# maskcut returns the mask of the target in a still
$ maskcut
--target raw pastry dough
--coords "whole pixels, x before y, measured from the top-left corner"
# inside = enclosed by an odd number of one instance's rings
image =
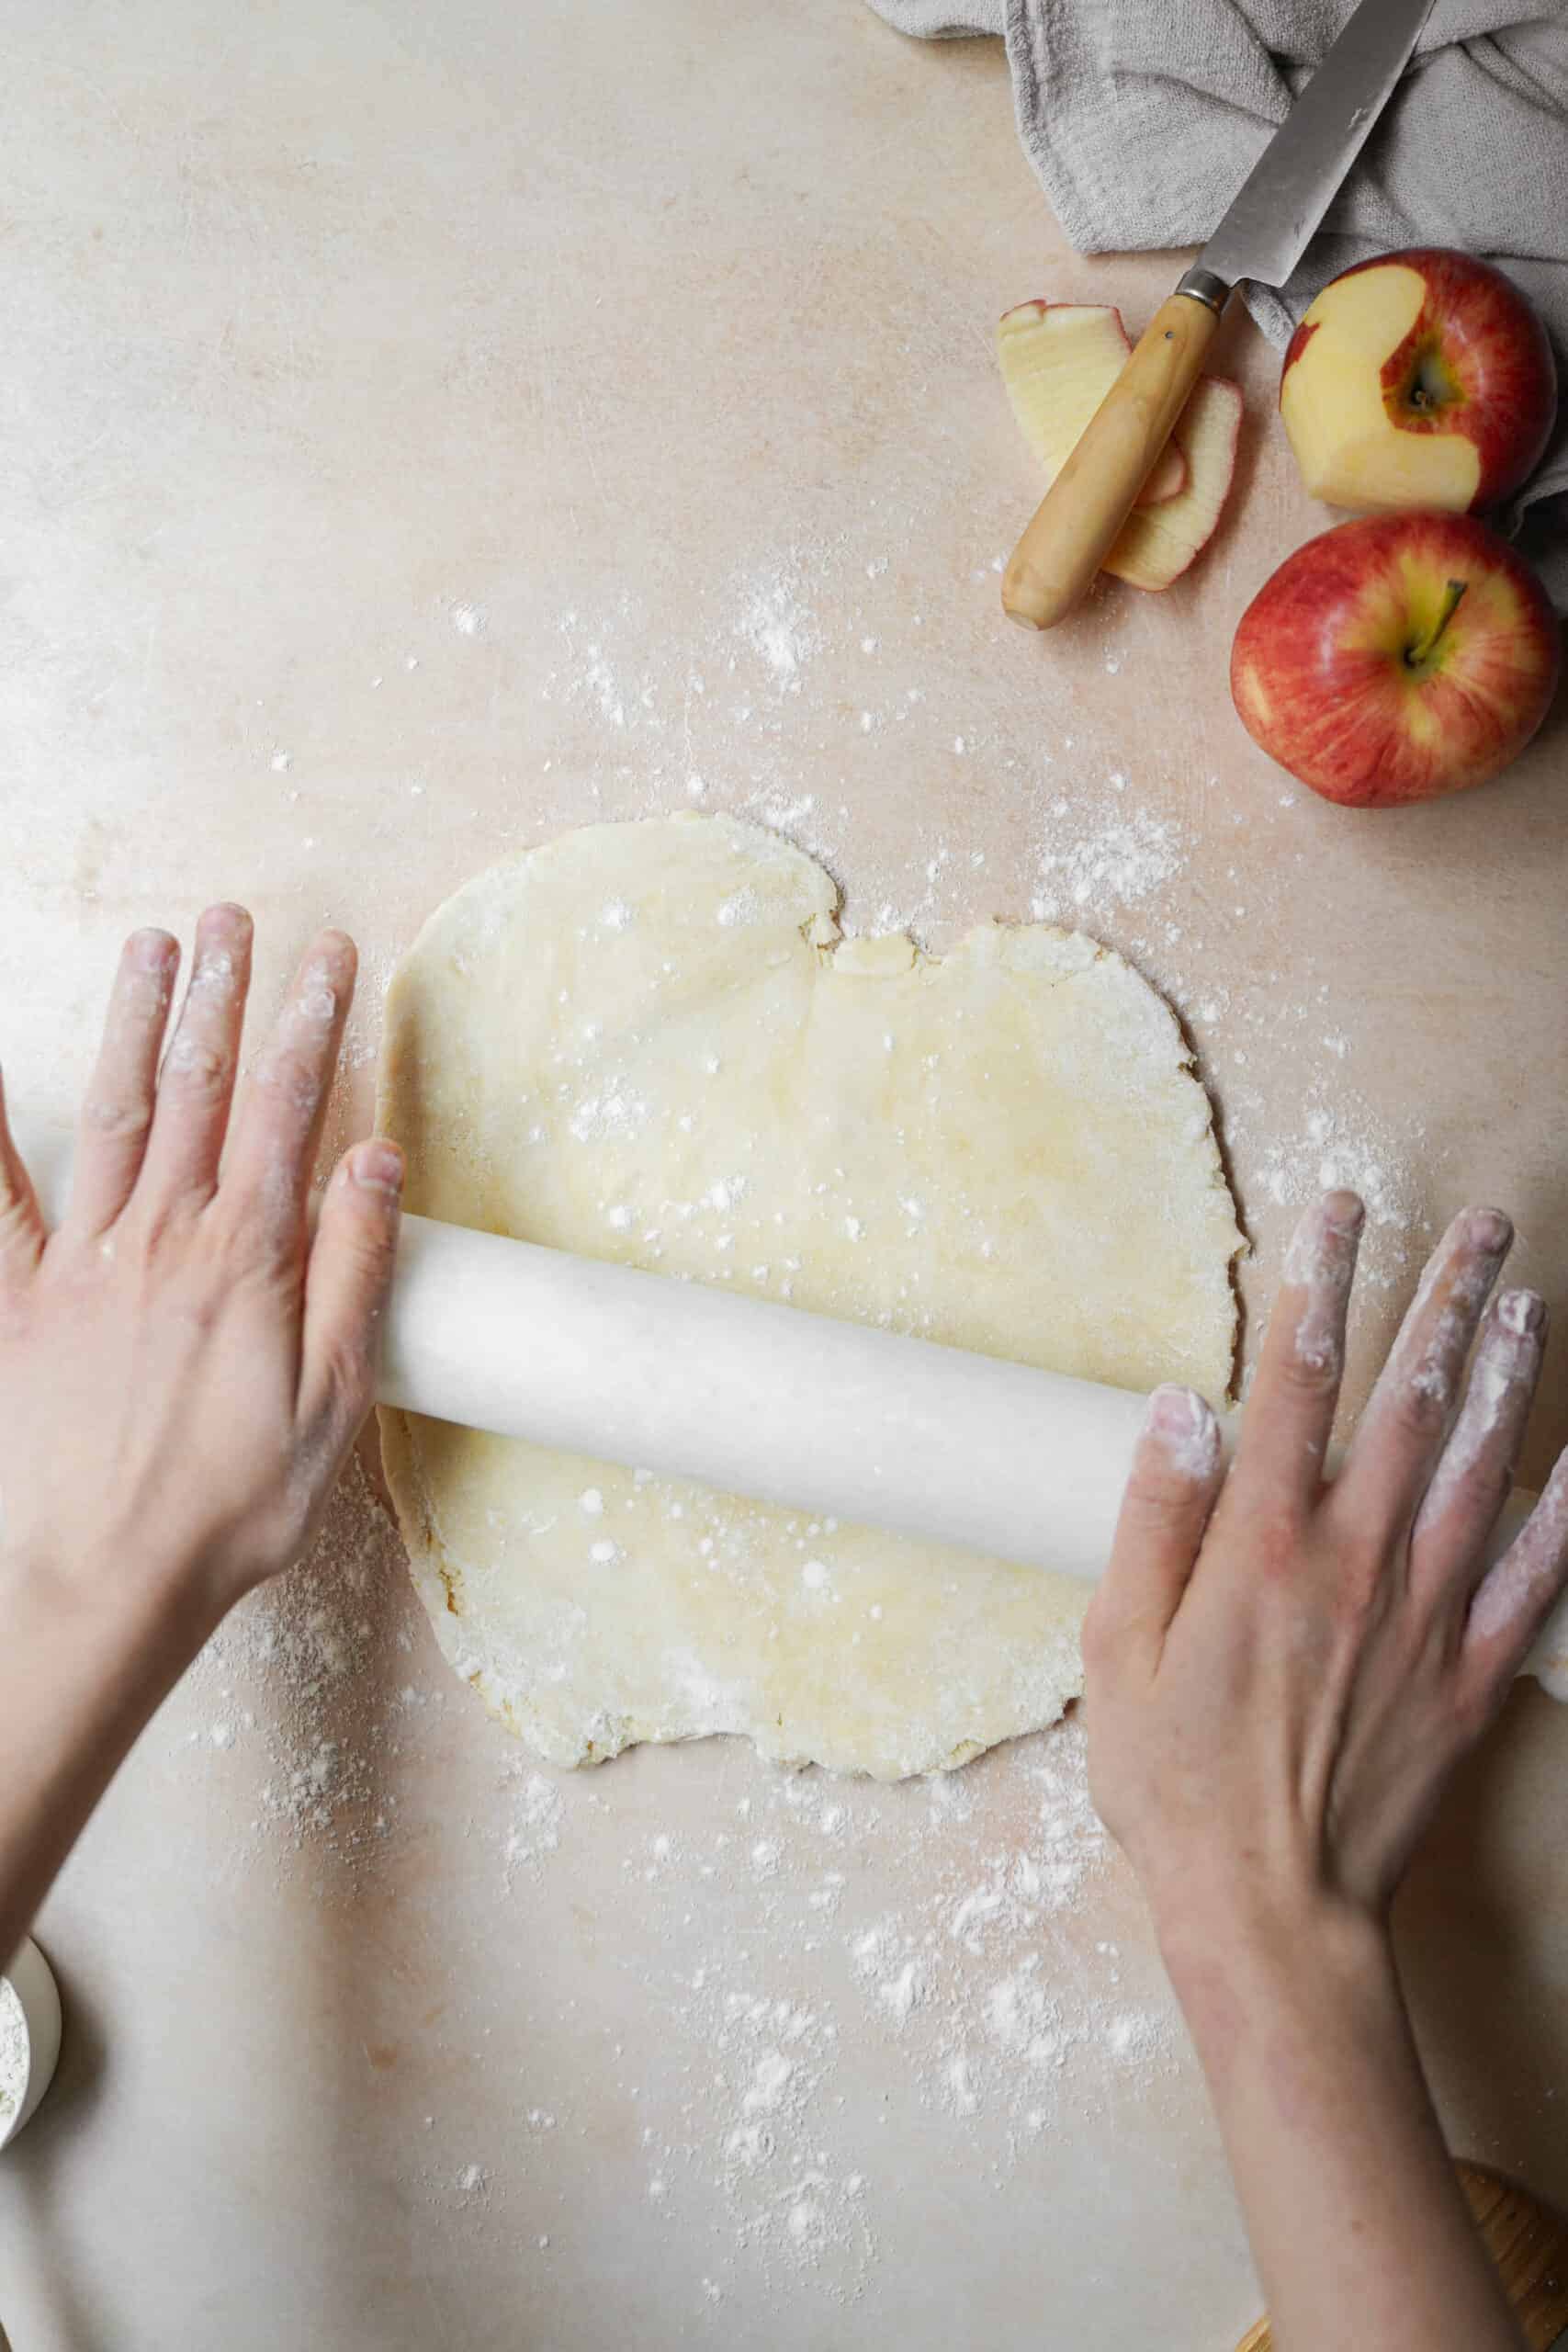
[[[583,830],[475,878],[434,914],[398,972],[389,1000],[378,1118],[409,1155],[408,1204],[428,1215],[863,1318],[1133,1387],[1179,1377],[1219,1397],[1230,1381],[1235,1316],[1230,1266],[1241,1245],[1204,1096],[1173,1014],[1117,956],[1049,927],[977,929],[939,962],[899,935],[836,943],[836,887],[813,861],[774,837],[728,819],[691,817]],[[993,1743],[1052,1721],[1081,1684],[1077,1633],[1088,1595],[1079,1582],[786,1512],[389,1411],[382,1442],[415,1577],[448,1659],[509,1724],[559,1765],[602,1759],[632,1743],[743,1731],[768,1755],[891,1778],[962,1762]]]

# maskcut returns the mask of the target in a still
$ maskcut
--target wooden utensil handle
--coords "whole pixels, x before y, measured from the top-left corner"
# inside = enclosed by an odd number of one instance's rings
[[[1462,2160],[1455,2167],[1474,2217],[1531,2352],[1548,2352],[1568,2323],[1568,2220],[1543,2205],[1506,2177]],[[1273,2338],[1269,2322],[1264,2317],[1247,2334],[1236,2352],[1271,2352]]]
[[[1192,388],[1219,322],[1219,311],[1196,295],[1177,293],[1163,302],[1021,537],[1003,579],[1004,611],[1021,625],[1041,630],[1053,627],[1069,613],[1085,594],[1165,446]]]

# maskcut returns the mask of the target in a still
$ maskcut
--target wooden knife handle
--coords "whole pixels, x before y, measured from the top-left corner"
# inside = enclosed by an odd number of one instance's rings
[[[1548,2352],[1568,2324],[1568,2221],[1502,2175],[1462,2160],[1455,2166],[1482,2236],[1493,2258],[1530,2352]],[[1267,2317],[1250,2329],[1236,2352],[1272,2352],[1273,2335]]]
[[[1084,596],[1167,442],[1192,388],[1219,322],[1219,311],[1196,295],[1176,293],[1162,304],[1024,531],[1004,575],[1001,601],[1009,616],[1022,625],[1043,631],[1064,618]]]

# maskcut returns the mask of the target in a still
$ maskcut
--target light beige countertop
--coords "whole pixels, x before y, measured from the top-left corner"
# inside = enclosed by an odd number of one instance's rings
[[[1276,360],[1237,315],[1219,351],[1248,393],[1235,509],[1192,577],[1157,598],[1111,585],[1048,641],[1002,623],[997,571],[1035,494],[990,352],[995,315],[1029,295],[1115,300],[1140,326],[1177,264],[1068,256],[1017,145],[998,44],[905,44],[853,0],[306,5],[79,4],[8,25],[6,432],[0,437],[0,1051],[25,1125],[57,1134],[71,1115],[118,936],[233,895],[257,910],[263,1010],[314,925],[344,922],[366,962],[337,1137],[363,1126],[384,981],[423,914],[476,868],[570,824],[692,807],[750,813],[824,858],[859,930],[908,922],[937,949],[972,922],[1051,912],[1119,946],[1178,1004],[1201,1057],[1265,1298],[1296,1205],[1325,1176],[1359,1184],[1373,1212],[1357,1379],[1404,1297],[1427,1236],[1467,1197],[1514,1210],[1522,1273],[1566,1305],[1563,719],[1500,787],[1399,817],[1349,817],[1292,786],[1245,738],[1224,684],[1235,620],[1278,560],[1326,519],[1302,496],[1271,410]],[[493,1724],[439,1661],[367,1484],[352,1481],[314,1566],[247,1611],[167,1704],[39,1923],[68,2006],[58,2087],[0,2171],[0,2313],[18,2352],[433,2351],[952,2346],[1229,2352],[1258,2305],[1215,2137],[1130,1880],[1095,1829],[1071,1724],[938,1782],[883,1788],[777,1773],[724,1740],[558,1781]],[[1568,2198],[1568,1718],[1530,1687],[1459,1794],[1405,1903],[1408,1972],[1456,2144]],[[1568,1419],[1561,1341],[1528,1473]]]

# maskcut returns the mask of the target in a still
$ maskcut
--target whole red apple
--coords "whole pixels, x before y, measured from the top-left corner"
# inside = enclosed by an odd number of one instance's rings
[[[1356,807],[1391,807],[1448,794],[1491,779],[1524,748],[1544,718],[1556,685],[1560,654],[1557,623],[1540,583],[1504,539],[1476,518],[1444,513],[1414,513],[1348,521],[1305,544],[1274,572],[1242,616],[1233,649],[1231,681],[1235,708],[1258,744],[1301,781],[1331,800]]]
[[[1331,281],[1310,305],[1287,352],[1280,384],[1280,413],[1308,491],[1330,503],[1373,513],[1437,506],[1461,512],[1491,507],[1520,487],[1540,460],[1556,413],[1556,369],[1546,331],[1531,305],[1500,269],[1454,251],[1416,247],[1360,264]]]

